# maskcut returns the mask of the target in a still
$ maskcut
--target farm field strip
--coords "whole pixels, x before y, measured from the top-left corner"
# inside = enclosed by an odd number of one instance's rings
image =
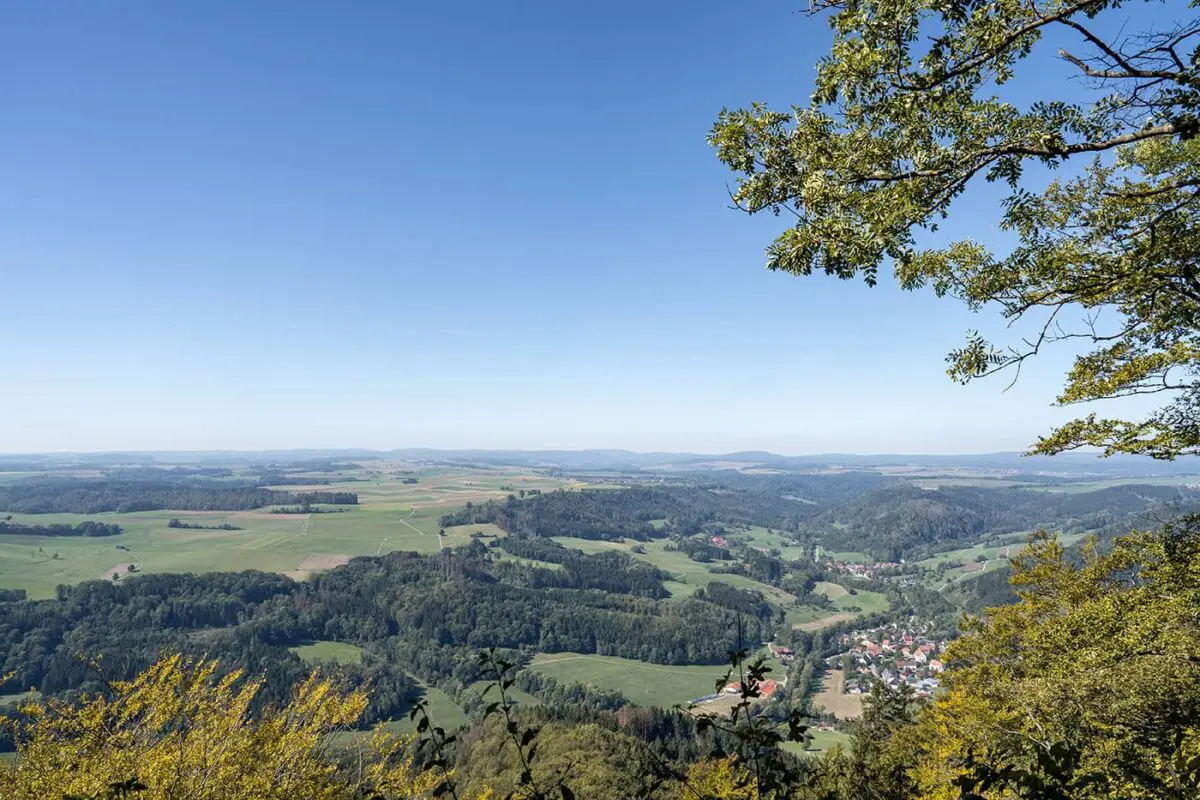
[[[256,569],[303,578],[311,571],[300,565],[311,557],[327,556],[344,558],[402,550],[429,553],[438,552],[440,517],[468,500],[479,501],[507,496],[508,488],[550,490],[558,486],[576,485],[533,473],[438,470],[435,474],[416,471],[417,484],[404,484],[405,472],[375,480],[354,481],[332,480],[325,485],[334,490],[360,493],[360,506],[334,507],[349,510],[314,514],[273,514],[266,510],[197,512],[168,510],[127,513],[63,514],[11,514],[13,522],[28,524],[64,523],[74,525],[87,520],[118,524],[125,530],[119,535],[108,537],[57,537],[0,535],[0,588],[24,589],[30,598],[53,598],[56,586],[103,578],[114,568],[133,563],[138,573],[233,571]],[[448,547],[468,543],[475,532],[490,537],[504,535],[495,525],[471,525],[448,529],[443,542]],[[230,524],[241,529],[231,531],[168,528],[171,518],[207,526]],[[297,485],[296,491],[312,491],[314,485]],[[431,498],[427,503],[411,502],[421,496]],[[437,489],[448,492],[439,498]]]
[[[824,679],[822,691],[813,698],[813,707],[822,707],[842,720],[860,717],[862,713],[862,699],[861,695],[844,694],[843,690],[845,682],[845,674],[843,670],[837,669],[828,672]]]
[[[581,683],[619,692],[637,705],[668,707],[712,694],[715,690],[715,681],[726,673],[723,665],[701,666],[677,666],[654,664],[616,657],[574,653],[536,654],[530,668],[568,684]]]

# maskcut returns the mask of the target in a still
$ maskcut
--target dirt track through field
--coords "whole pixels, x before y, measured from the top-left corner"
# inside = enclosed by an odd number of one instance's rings
[[[406,518],[402,518],[400,522],[408,527],[415,532],[423,536],[433,535],[419,529],[419,528],[408,522]],[[443,537],[438,533],[439,550],[444,549]],[[409,515],[412,516],[417,510],[417,506],[413,505]]]
[[[842,669],[835,669],[828,672],[824,679],[822,691],[813,698],[813,706],[822,707],[842,719],[847,719],[860,717],[862,713],[862,700],[860,695],[844,694],[845,674]]]
[[[309,554],[297,567],[295,571],[309,571],[329,569],[346,564],[351,560],[351,556],[343,554],[316,554]]]
[[[128,568],[133,565],[130,563],[122,563],[116,565],[108,570],[103,575],[99,576],[103,579],[111,581],[115,575],[122,576],[129,574]]]
[[[807,632],[818,631],[844,621],[852,620],[857,616],[853,613],[845,612],[841,612],[820,619],[798,624],[796,628]]]

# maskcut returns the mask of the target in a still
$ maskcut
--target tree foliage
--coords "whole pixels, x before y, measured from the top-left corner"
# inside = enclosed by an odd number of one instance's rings
[[[1005,792],[1026,792],[1020,796],[1090,798],[1187,798],[1200,791],[1200,552],[1200,520],[1190,518],[1156,535],[1138,534],[1119,539],[1110,554],[1086,547],[1081,562],[1076,564],[1052,538],[1040,537],[1016,561],[1012,580],[1021,601],[991,610],[986,618],[973,620],[967,635],[950,646],[946,695],[930,709],[909,740],[923,754],[916,774],[928,794],[955,784],[975,787],[983,797],[1006,797]]]
[[[0,487],[0,511],[35,514],[48,513],[70,513],[131,512],[166,509],[186,511],[245,510],[288,503],[352,505],[357,504],[357,495],[349,492],[320,491],[297,493],[254,486],[231,486],[208,483],[100,480],[69,478],[40,478],[21,481]]]
[[[1077,358],[1057,401],[1063,404],[1141,394],[1163,394],[1164,405],[1141,420],[1087,416],[1062,426],[1037,442],[1034,452],[1053,453],[1084,446],[1164,458],[1200,452],[1200,216],[1200,23],[1189,8],[1176,25],[1123,28],[1109,36],[1111,16],[1125,9],[1134,21],[1150,3],[1125,0],[898,0],[816,0],[813,10],[829,12],[834,44],[819,62],[811,102],[786,113],[760,105],[722,111],[709,137],[721,160],[739,176],[734,200],[744,211],[788,213],[794,222],[767,248],[768,267],[802,276],[817,272],[876,283],[880,268],[890,261],[903,288],[930,287],[976,308],[995,305],[1009,321],[1029,318],[1035,333],[1003,348],[974,333],[948,356],[950,376],[962,382],[1020,365],[1052,343],[1077,340],[1092,348]],[[968,238],[929,246],[955,200],[980,179],[1008,187],[997,222],[1016,242],[1005,253]],[[1057,54],[1089,87],[1079,102],[1047,94],[1023,106],[1005,95],[1011,78],[1038,80],[1038,75],[1018,72],[1055,37],[1069,41]],[[1046,185],[1034,180],[1071,160],[1087,162]]]
[[[114,685],[110,696],[86,696],[78,703],[34,702],[22,708],[26,723],[17,726],[18,758],[0,766],[4,797],[14,800],[42,800],[49,797],[87,798],[125,795],[147,800],[162,798],[211,798],[223,800],[271,798],[414,798],[424,796],[436,779],[418,768],[407,748],[410,741],[377,731],[345,767],[340,767],[329,751],[330,735],[355,723],[367,705],[363,692],[339,692],[330,680],[313,675],[301,684],[287,703],[252,716],[251,707],[263,681],[243,679],[238,671],[218,678],[217,663],[166,657],[130,681]]]
[[[5,521],[0,521],[0,535],[43,536],[49,537],[68,536],[98,537],[113,536],[123,533],[120,525],[87,520],[73,526],[67,523],[56,523],[36,525],[30,525]]]

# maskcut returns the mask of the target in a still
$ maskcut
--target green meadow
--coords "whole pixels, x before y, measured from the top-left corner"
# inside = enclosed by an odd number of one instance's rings
[[[362,659],[362,648],[354,645],[331,641],[319,641],[289,648],[292,652],[296,653],[305,664],[313,665],[333,663],[338,664],[351,664],[360,663]]]
[[[469,502],[480,503],[524,490],[580,485],[521,470],[457,470],[435,469],[412,472],[396,470],[371,479],[289,487],[301,491],[329,488],[359,493],[359,506],[327,507],[331,513],[273,514],[268,510],[217,512],[152,511],[123,514],[12,514],[12,521],[25,524],[66,523],[73,525],[88,520],[119,524],[124,532],[112,537],[56,537],[0,535],[0,588],[24,589],[31,598],[52,598],[56,587],[94,579],[122,579],[130,574],[257,570],[284,573],[298,580],[356,557],[396,551],[437,552],[443,544],[448,547],[468,543],[474,534],[489,537],[504,535],[495,525],[473,525],[450,528],[439,538],[439,518]],[[232,525],[241,529],[230,531],[168,528],[170,518],[207,526]],[[402,482],[411,475],[419,480],[415,485]]]
[[[674,666],[654,664],[616,657],[573,653],[542,654],[534,656],[531,668],[567,684],[581,683],[619,692],[637,705],[668,707],[713,693],[716,680],[725,674],[726,668],[720,665],[706,666]]]

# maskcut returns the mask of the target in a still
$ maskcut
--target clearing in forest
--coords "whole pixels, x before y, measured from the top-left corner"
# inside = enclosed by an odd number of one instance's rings
[[[556,653],[552,654],[539,654],[534,657],[531,668],[567,684],[581,683],[619,692],[636,705],[668,707],[715,693],[716,680],[725,674],[726,667],[720,665],[690,666],[661,665],[616,657],[574,653]]]

